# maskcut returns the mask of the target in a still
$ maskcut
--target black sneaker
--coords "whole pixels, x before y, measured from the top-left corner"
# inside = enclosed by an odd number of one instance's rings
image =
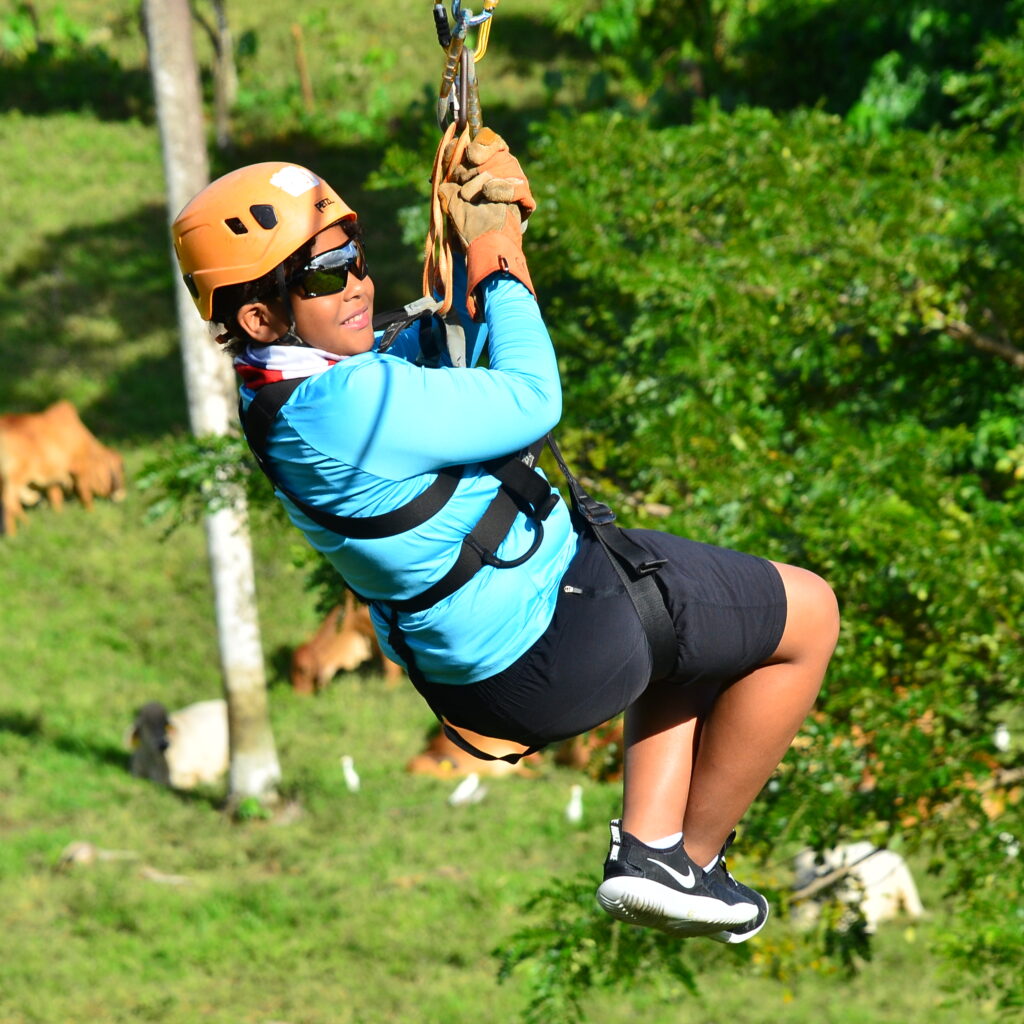
[[[756,920],[760,906],[737,891],[719,887],[712,889],[704,872],[687,855],[681,842],[665,850],[648,847],[622,828],[620,819],[610,822],[611,845],[604,869],[604,879],[596,894],[599,905],[611,916],[632,924],[653,927],[678,937],[719,934],[723,928],[737,929]]]
[[[736,836],[735,830],[725,842],[716,865],[706,875],[707,882],[712,891],[724,899],[730,894],[758,907],[755,919],[742,925],[711,933],[707,937],[719,942],[730,944],[745,942],[754,936],[764,927],[769,915],[769,905],[767,899],[757,891],[736,881],[727,869],[725,855]]]

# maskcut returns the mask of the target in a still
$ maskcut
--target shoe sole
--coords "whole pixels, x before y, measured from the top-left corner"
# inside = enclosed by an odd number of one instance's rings
[[[648,879],[625,876],[607,880],[601,884],[596,893],[599,905],[612,917],[636,925],[655,928],[677,937],[710,936],[727,933],[722,930],[746,924],[757,917],[757,909],[748,904],[731,906],[710,898],[685,895]]]
[[[724,930],[708,934],[706,936],[714,941],[726,944],[737,944],[745,942],[757,935],[764,927],[767,922],[770,912],[767,907],[765,909],[765,917],[757,927],[748,931],[738,932],[728,930]]]

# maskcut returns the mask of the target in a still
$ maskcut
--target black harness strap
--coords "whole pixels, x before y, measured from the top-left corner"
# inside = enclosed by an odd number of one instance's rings
[[[388,351],[399,334],[418,319],[419,325],[419,354],[414,361],[419,366],[436,367],[442,365],[442,356],[447,355],[452,367],[464,367],[467,361],[465,332],[461,326],[451,318],[442,317],[438,313],[441,303],[425,295],[399,309],[376,314],[373,319],[373,330],[383,332],[377,347],[378,352],[383,353]]]
[[[375,331],[384,329],[376,351],[386,352],[392,345],[398,335],[412,323],[418,320],[421,348],[424,358],[435,358],[440,355],[439,347],[431,343],[433,313],[438,303],[430,303],[421,299],[400,309],[375,315],[373,319],[373,327]]]
[[[396,611],[411,613],[427,609],[463,587],[484,565],[508,569],[523,564],[538,550],[543,538],[543,521],[557,504],[557,496],[545,479],[528,467],[534,465],[545,440],[541,439],[523,453],[487,463],[484,467],[499,480],[500,489],[470,533],[463,538],[455,561],[443,577],[415,597],[382,602]],[[314,522],[338,534],[355,539],[377,539],[402,533],[421,525],[438,513],[455,491],[465,466],[442,468],[434,482],[408,503],[379,516],[357,517],[339,516],[305,502],[281,484],[265,455],[271,426],[278,412],[305,377],[268,383],[258,390],[247,411],[239,408],[244,432],[257,463],[274,485]],[[501,559],[495,554],[521,510],[535,522],[535,535],[527,550],[513,559]]]
[[[537,510],[521,495],[515,494],[505,483],[499,473],[494,472],[503,483],[481,518],[470,533],[463,538],[457,558],[446,574],[426,590],[413,598],[383,602],[395,611],[412,612],[425,610],[459,589],[485,565],[497,568],[513,568],[526,562],[538,549],[543,539],[543,520],[550,512],[557,500]],[[536,534],[527,550],[513,559],[500,559],[496,554],[498,547],[508,534],[521,510],[534,520]],[[544,446],[542,438],[526,453],[535,458],[535,452]],[[516,462],[523,465],[517,456],[504,461],[502,465]],[[549,484],[547,490],[549,497],[553,494]]]
[[[239,412],[247,442],[262,471],[305,515],[326,529],[354,539],[377,539],[403,532],[426,521],[442,509],[456,489],[464,467],[458,466],[442,469],[433,483],[405,505],[380,515],[363,517],[343,517],[309,504],[283,486],[271,470],[266,457],[266,449],[271,427],[280,409],[305,378],[293,378],[264,385],[257,392],[247,411],[240,406]]]
[[[574,513],[592,532],[601,544],[625,587],[639,616],[652,653],[652,681],[663,679],[672,674],[678,659],[678,644],[675,627],[656,578],[657,571],[665,564],[665,559],[654,558],[614,524],[615,515],[611,508],[589,496],[569,469],[553,437],[549,433],[546,440],[569,486]]]
[[[541,746],[531,746],[522,752],[498,756],[482,751],[463,737],[460,733],[447,722],[442,712],[437,709],[426,695],[428,682],[420,671],[413,652],[407,641],[398,623],[398,612],[392,609],[389,614],[389,632],[388,641],[392,648],[405,663],[411,680],[438,720],[444,733],[455,745],[477,759],[487,761],[499,760],[514,764],[540,750]]]

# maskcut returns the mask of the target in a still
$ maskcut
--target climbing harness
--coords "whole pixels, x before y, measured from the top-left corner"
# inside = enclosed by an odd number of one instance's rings
[[[543,524],[559,501],[558,493],[534,467],[546,443],[567,481],[576,529],[589,531],[600,543],[636,609],[652,653],[652,681],[669,677],[677,660],[676,629],[655,576],[665,560],[653,558],[616,525],[614,511],[589,496],[568,467],[550,433],[523,451],[480,464],[500,482],[497,493],[471,531],[464,537],[455,561],[446,574],[417,596],[398,600],[372,600],[388,613],[390,645],[405,664],[413,683],[426,683],[399,625],[399,614],[425,610],[459,590],[486,565],[500,570],[522,565],[537,552],[543,539]],[[453,495],[467,467],[460,465],[443,468],[423,492],[406,504],[381,515],[362,517],[339,516],[307,503],[281,484],[267,456],[267,443],[274,420],[283,405],[306,378],[293,378],[266,384],[258,390],[247,410],[239,409],[244,433],[258,465],[278,490],[319,526],[343,536],[358,539],[379,539],[413,530],[437,514]],[[447,325],[438,318],[432,304],[421,301],[374,319],[374,327],[393,337],[418,320],[422,363],[428,365],[448,348],[443,338]],[[535,535],[527,549],[510,559],[498,558],[497,551],[521,512],[534,523]],[[432,706],[450,740],[479,759],[516,762],[539,748],[497,758],[479,750],[446,722],[442,713]]]
[[[452,306],[452,252],[444,214],[440,201],[440,185],[451,178],[451,172],[460,162],[466,147],[483,126],[475,64],[484,57],[488,47],[493,13],[500,0],[485,0],[483,11],[478,16],[462,5],[460,0],[452,0],[452,25],[442,2],[432,5],[438,41],[445,52],[445,63],[438,92],[437,121],[443,133],[435,154],[431,176],[430,222],[424,248],[423,291],[426,296],[439,295],[439,315],[445,315]],[[468,32],[478,28],[476,52],[467,43]]]
[[[445,575],[420,594],[407,599],[377,600],[358,595],[362,600],[386,606],[394,613],[424,611],[461,588],[486,565],[498,569],[513,568],[523,564],[538,550],[543,539],[543,524],[558,502],[558,495],[533,467],[546,439],[542,438],[528,448],[513,455],[484,462],[480,465],[500,482],[498,491],[473,529],[463,539],[456,560]],[[409,502],[384,514],[362,517],[339,516],[308,503],[286,488],[275,474],[266,453],[270,430],[279,410],[306,378],[291,378],[264,385],[257,392],[248,409],[239,409],[246,439],[258,465],[275,486],[310,519],[331,532],[353,539],[379,539],[408,532],[434,517],[451,498],[467,467],[460,465],[442,468],[431,485]],[[534,522],[535,536],[526,551],[511,559],[498,558],[497,551],[521,511]]]

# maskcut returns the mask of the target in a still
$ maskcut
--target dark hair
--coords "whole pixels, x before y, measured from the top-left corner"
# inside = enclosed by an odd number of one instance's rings
[[[211,321],[222,326],[227,337],[223,347],[232,356],[239,353],[253,340],[237,321],[237,313],[242,306],[255,302],[274,303],[280,299],[276,267],[261,277],[251,281],[218,287],[213,293]],[[311,238],[281,263],[286,280],[311,260],[313,243]],[[356,219],[339,222],[350,239],[362,239],[362,227]]]

